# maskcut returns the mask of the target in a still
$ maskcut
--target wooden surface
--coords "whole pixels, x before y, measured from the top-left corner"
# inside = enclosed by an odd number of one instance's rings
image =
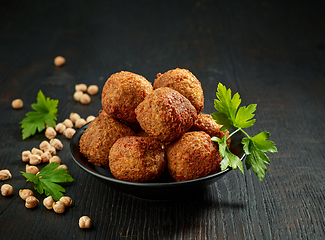
[[[325,12],[321,1],[307,1],[303,3],[288,1],[144,1],[81,1],[5,1],[0,6],[0,169],[9,169],[13,175],[12,179],[0,183],[10,183],[14,188],[14,195],[9,197],[0,196],[0,239],[325,239],[325,152],[324,147],[325,129]],[[32,187],[19,172],[26,170],[21,158],[21,152],[37,146],[45,137],[42,133],[23,141],[19,124],[34,102],[39,90],[52,99],[59,99],[58,122],[62,121],[75,111],[84,117],[97,114],[101,107],[100,93],[93,97],[90,105],[83,105],[73,100],[74,86],[79,83],[96,84],[101,88],[110,75],[123,69],[140,74],[153,83],[156,74],[177,67],[189,69],[201,81],[205,96],[205,113],[214,112],[213,104],[217,83],[221,82],[241,95],[243,104],[257,103],[256,125],[247,131],[253,135],[265,130],[272,133],[271,139],[275,142],[279,152],[269,155],[271,161],[264,181],[260,182],[250,169],[244,173],[233,171],[200,194],[193,193],[193,197],[172,201],[150,201],[134,198],[109,187],[80,169],[70,158],[69,141],[60,135],[64,148],[58,154],[67,166],[75,181],[65,185],[68,194],[73,200],[73,206],[61,215],[45,209],[40,202],[35,209],[27,209],[18,195],[19,189]],[[92,219],[93,227],[82,231],[78,226],[78,219],[83,215],[87,215]],[[66,66],[59,68],[54,66],[53,59],[59,54],[67,59]],[[21,98],[25,104],[22,110],[12,110],[11,101],[16,98]],[[45,198],[36,194],[41,199]]]

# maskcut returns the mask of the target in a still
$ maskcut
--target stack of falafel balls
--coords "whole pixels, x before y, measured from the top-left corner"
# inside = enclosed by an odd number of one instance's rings
[[[102,109],[99,114],[89,125],[82,135],[79,142],[80,151],[93,165],[109,168],[112,174],[116,179],[134,182],[144,182],[183,181],[201,178],[219,171],[221,159],[217,143],[211,141],[211,137],[216,136],[220,138],[229,133],[220,131],[221,126],[216,123],[209,114],[203,114],[204,100],[203,92],[200,81],[188,70],[176,68],[168,71],[163,74],[158,73],[153,85],[143,76],[126,71],[122,71],[111,75],[106,82],[102,91]]]

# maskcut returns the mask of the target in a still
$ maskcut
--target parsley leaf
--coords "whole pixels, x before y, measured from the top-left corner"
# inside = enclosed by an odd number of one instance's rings
[[[220,165],[221,171],[223,171],[229,167],[233,168],[231,169],[235,169],[238,167],[242,173],[244,173],[243,164],[240,159],[239,157],[234,154],[228,149],[226,141],[227,141],[227,137],[225,136],[221,139],[217,137],[212,137],[211,140],[218,142],[219,146],[219,152],[223,160],[221,161]]]
[[[218,112],[211,114],[212,118],[219,124],[224,125],[220,130],[225,131],[232,127],[236,127],[238,129],[227,137],[225,136],[221,139],[214,137],[211,139],[219,143],[219,152],[223,159],[221,162],[221,170],[224,170],[229,167],[236,169],[237,167],[244,173],[242,166],[238,157],[231,153],[225,141],[228,139],[237,131],[242,131],[247,137],[242,139],[243,149],[246,155],[245,165],[247,169],[252,168],[254,172],[261,181],[264,179],[267,168],[265,164],[270,164],[270,160],[265,153],[268,152],[274,153],[278,151],[273,141],[265,140],[270,137],[270,133],[265,131],[258,134],[255,136],[251,137],[242,129],[253,126],[256,120],[252,119],[257,106],[256,104],[251,104],[248,106],[243,106],[239,108],[241,101],[240,96],[237,92],[233,97],[230,89],[227,90],[225,86],[220,83],[219,82],[216,95],[217,97],[214,102],[215,108]]]
[[[64,169],[57,169],[57,167],[61,164],[57,163],[54,163],[54,162],[47,165],[36,175],[31,173],[22,172],[23,176],[27,178],[27,181],[33,182],[35,190],[36,190],[41,194],[45,193],[46,196],[52,196],[55,201],[57,201],[62,197],[65,192],[65,189],[60,185],[56,183],[62,183],[75,181],[74,180],[69,173],[68,175],[68,170]]]
[[[32,104],[31,106],[35,111],[28,112],[25,117],[20,123],[22,129],[22,136],[23,140],[35,134],[36,130],[40,132],[45,129],[46,125],[53,127],[55,126],[57,118],[57,110],[58,100],[53,100],[49,98],[46,98],[40,89],[37,96],[37,103]]]

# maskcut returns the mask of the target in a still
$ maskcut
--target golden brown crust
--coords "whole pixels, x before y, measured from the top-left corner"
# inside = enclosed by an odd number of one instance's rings
[[[194,132],[188,132],[178,139],[170,144],[166,146],[167,167],[170,174],[175,181],[183,181],[195,179],[207,176],[218,171],[220,166],[221,158],[218,152],[214,146],[209,135],[204,132],[200,131]]]
[[[137,119],[142,129],[147,132],[150,136],[158,139],[163,142],[170,142],[176,139],[186,132],[193,124],[197,116],[196,111],[191,102],[178,92],[170,88],[164,87],[155,90],[148,96],[147,96],[143,102],[139,104],[135,111]]]
[[[102,106],[105,112],[115,118],[129,122],[136,122],[136,117],[134,111],[138,104],[143,101],[145,97],[153,91],[152,85],[147,79],[140,75],[126,71],[122,71],[111,75],[107,80],[103,88],[102,95]]]
[[[204,105],[204,99],[203,92],[200,81],[189,71],[190,70],[177,68],[168,71],[163,74],[159,73],[156,77],[157,77],[154,82],[154,89],[162,87],[169,87],[177,91],[187,98],[190,101],[197,111],[197,114],[201,113],[203,109]]]
[[[135,135],[135,133],[128,127],[114,118],[108,116],[104,111],[100,111],[99,116],[95,118],[91,123],[90,121],[88,128],[84,132],[81,137],[79,143],[80,151],[88,160],[88,161],[97,166],[103,166],[104,168],[108,168],[109,154],[110,149],[117,139],[126,136]]]
[[[219,129],[223,126],[218,124],[217,124],[211,115],[202,113],[198,115],[197,118],[192,126],[189,131],[203,131],[208,134],[211,136],[209,137],[217,137],[221,139],[222,138],[226,135],[227,136],[229,136],[229,131],[224,132]],[[228,139],[227,142],[228,148],[230,145],[231,139]]]
[[[162,143],[155,139],[150,137],[129,136],[118,139],[114,144],[110,150],[109,163],[110,170],[114,177],[120,180],[135,182],[147,182],[152,181],[159,178],[166,166],[166,161],[165,154]]]

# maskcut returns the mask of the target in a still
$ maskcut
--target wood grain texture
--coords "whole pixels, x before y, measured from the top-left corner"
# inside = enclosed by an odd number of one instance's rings
[[[0,196],[0,239],[144,239],[206,239],[325,239],[325,141],[325,68],[325,13],[321,1],[299,2],[240,0],[222,1],[152,1],[148,0],[124,1],[16,1],[3,2],[0,11],[0,169],[10,169],[13,178],[2,183],[10,183],[15,189],[14,195],[9,197]],[[27,209],[18,195],[19,188],[32,188],[32,184],[26,182],[19,171],[25,171],[25,164],[21,160],[21,152],[37,146],[45,138],[43,133],[22,141],[19,123],[36,100],[37,92],[41,89],[48,98],[59,99],[58,122],[63,121],[73,111],[83,116],[96,115],[101,108],[100,94],[93,96],[90,104],[85,106],[74,101],[73,96],[75,83],[97,84],[101,90],[107,78],[115,72],[126,70],[142,75],[153,83],[155,75],[177,67],[188,68],[201,81],[205,97],[204,113],[214,112],[213,102],[218,81],[241,95],[243,104],[257,103],[256,125],[247,131],[253,135],[265,130],[272,132],[271,139],[276,143],[279,153],[269,154],[271,161],[263,183],[249,169],[244,175],[234,170],[216,183],[199,193],[193,192],[193,196],[172,201],[149,201],[129,196],[109,187],[80,169],[71,159],[68,146],[69,142],[63,135],[59,136],[65,146],[58,154],[76,181],[65,185],[68,194],[73,200],[73,206],[61,215],[47,210],[40,203],[35,209]],[[78,219],[86,214],[92,219],[93,227],[87,230],[78,228]],[[16,98],[22,98],[25,104],[22,110],[12,110],[11,101]],[[66,57],[66,65],[60,68],[54,66],[53,61],[58,54]],[[45,197],[35,194],[41,200]]]

